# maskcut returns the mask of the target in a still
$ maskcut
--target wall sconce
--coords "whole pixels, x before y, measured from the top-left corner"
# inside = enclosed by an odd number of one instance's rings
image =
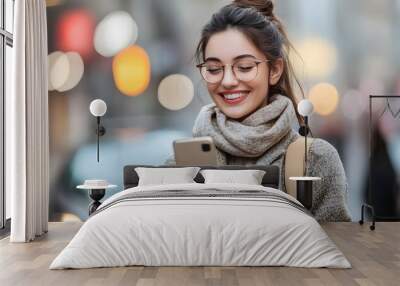
[[[100,124],[101,118],[106,112],[107,110],[107,106],[105,102],[103,100],[99,99],[94,99],[90,104],[90,110],[91,114],[97,118],[97,127],[96,131],[97,137],[97,162],[99,162],[99,137],[104,135],[106,133],[106,129]]]
[[[307,136],[310,130],[309,128],[308,121],[308,116],[312,114],[313,112],[314,107],[311,101],[307,99],[303,99],[298,103],[297,108],[298,111],[300,115],[304,117],[304,125],[301,126],[299,131],[300,135],[304,136],[305,138],[305,148],[304,165],[303,176],[307,175],[306,174],[307,158]]]

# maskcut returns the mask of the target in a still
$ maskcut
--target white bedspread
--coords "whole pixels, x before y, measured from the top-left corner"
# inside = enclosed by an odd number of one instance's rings
[[[181,184],[175,185],[136,187],[128,189],[109,198],[101,206],[102,210],[87,220],[72,240],[51,264],[50,269],[104,267],[135,265],[156,266],[192,266],[196,265],[233,266],[280,266],[350,268],[350,264],[316,221],[309,215],[289,204],[260,198],[212,197],[185,197],[141,199],[114,201],[133,192],[180,190],[196,190],[215,189],[220,191],[261,190],[300,204],[294,199],[279,190],[258,186],[222,184]]]

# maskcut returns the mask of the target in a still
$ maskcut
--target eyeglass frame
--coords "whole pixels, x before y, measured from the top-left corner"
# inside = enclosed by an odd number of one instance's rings
[[[255,65],[256,63],[257,72],[254,78],[250,80],[246,81],[239,79],[235,73],[233,67],[234,64],[235,64],[242,59],[239,59],[234,62],[235,63],[230,64],[225,64],[221,65],[223,69],[223,74],[221,80],[220,80],[216,82],[210,82],[205,79],[204,76],[201,71],[201,67],[202,69],[206,63],[206,62],[201,63],[195,66],[200,69],[199,70],[202,77],[207,83],[214,84],[220,83],[224,78],[225,76],[225,68],[226,66],[230,66],[232,73],[235,77],[238,80],[244,82],[249,82],[253,80],[257,77],[258,73],[258,65],[265,62],[267,63],[271,61],[271,60],[268,59],[264,60],[254,59]]]

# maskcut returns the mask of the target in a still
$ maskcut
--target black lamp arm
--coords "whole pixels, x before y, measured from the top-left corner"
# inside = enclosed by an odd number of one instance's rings
[[[308,125],[308,116],[306,116],[304,117],[305,127],[305,133],[304,138],[305,136],[305,152],[304,163],[303,176],[306,176],[307,160],[307,142],[308,128],[309,130]]]
[[[99,150],[100,146],[99,141],[100,138],[99,137],[104,135],[106,132],[106,130],[104,126],[100,125],[101,119],[101,117],[99,116],[96,117],[97,121],[97,127],[96,131],[97,139],[97,162],[99,162]]]

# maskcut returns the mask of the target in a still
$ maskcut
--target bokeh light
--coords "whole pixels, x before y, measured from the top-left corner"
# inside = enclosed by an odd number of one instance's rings
[[[60,17],[57,23],[56,32],[55,42],[57,49],[65,52],[72,51],[78,52],[84,59],[89,59],[93,52],[93,37],[95,24],[95,20],[91,13],[86,10],[82,9],[77,9],[66,12]]]
[[[122,94],[130,96],[135,96],[144,92],[147,88],[150,82],[151,69],[150,60],[145,50],[139,46],[133,45],[123,50],[114,57],[113,62],[113,76],[116,87]]]
[[[69,70],[69,61],[68,56],[64,53],[60,53],[62,54],[57,54],[52,61],[51,65],[49,69],[49,80],[50,84],[48,85],[52,87],[52,89],[57,90],[61,87],[67,82],[70,71]]]
[[[179,110],[184,108],[189,105],[192,100],[194,96],[194,87],[191,79],[184,75],[178,74],[173,74],[163,79],[160,84],[158,88],[158,99],[161,105],[167,109],[172,110]]]
[[[48,74],[49,90],[56,90],[62,92],[69,90],[75,87],[80,81],[83,75],[84,71],[84,64],[82,59],[79,54],[75,52],[71,52],[65,53],[58,51],[51,53],[48,57]]]
[[[81,57],[78,53],[74,52],[69,52],[65,54],[67,55],[69,67],[68,70],[68,76],[66,82],[60,87],[57,90],[61,92],[69,90],[75,87],[80,81],[83,75],[84,71],[84,65],[83,61]]]
[[[336,68],[337,64],[337,51],[334,45],[328,41],[320,38],[307,38],[302,41],[294,45],[298,55],[296,53],[292,53],[291,56],[292,62],[297,73],[301,74],[305,73],[306,76],[311,79],[319,79],[326,78],[332,74]]]
[[[97,25],[94,36],[94,46],[96,51],[100,54],[106,57],[110,57],[113,56],[122,50],[135,42],[138,36],[138,30],[137,25],[130,15],[130,14],[124,11],[116,11],[109,14]]]
[[[63,53],[59,51],[55,51],[48,55],[48,90],[51,91],[55,89],[53,85],[52,86],[52,81],[51,76],[53,72],[52,71],[53,67],[55,62],[57,62],[59,57],[60,57],[65,53]]]
[[[313,103],[314,107],[314,111],[320,115],[325,116],[332,114],[336,109],[338,105],[339,101],[339,95],[336,87],[331,84],[327,83],[319,83],[311,88],[310,93],[309,91],[308,99]]]

